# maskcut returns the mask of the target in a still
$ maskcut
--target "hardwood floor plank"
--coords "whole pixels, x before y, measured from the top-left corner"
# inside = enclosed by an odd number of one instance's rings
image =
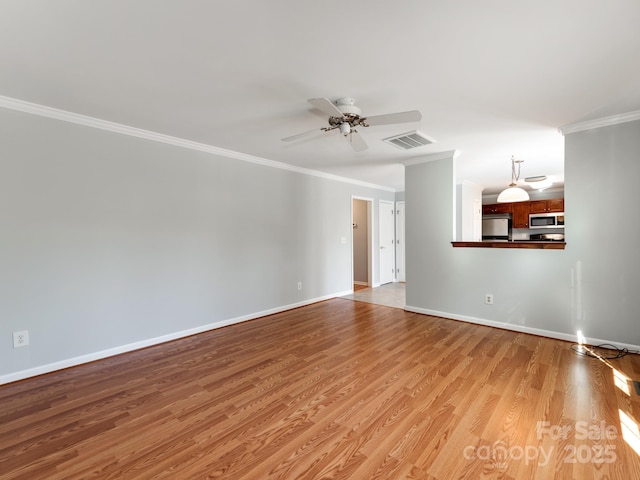
[[[452,478],[521,479],[574,478],[640,479],[640,455],[623,439],[620,412],[640,426],[640,401],[629,381],[640,378],[640,357],[636,355],[605,361],[575,354],[566,342],[406,312],[399,309],[341,299],[335,299],[0,387],[0,477],[4,479],[156,479],[197,478],[244,479],[340,478],[448,480]],[[605,438],[598,429],[615,428],[615,434]],[[580,429],[592,429],[591,438],[582,438]]]

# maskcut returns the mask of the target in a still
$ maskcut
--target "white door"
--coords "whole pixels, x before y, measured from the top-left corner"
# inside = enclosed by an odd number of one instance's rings
[[[405,202],[396,202],[396,216],[395,220],[396,230],[396,243],[395,247],[396,257],[396,277],[399,282],[406,282],[405,267]]]
[[[395,275],[395,237],[394,233],[395,229],[395,214],[394,202],[379,200],[379,230],[380,258],[379,262],[380,266],[380,284],[393,282]]]

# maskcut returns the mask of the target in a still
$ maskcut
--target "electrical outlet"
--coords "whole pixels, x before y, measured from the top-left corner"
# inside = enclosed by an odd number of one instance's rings
[[[298,290],[302,290],[302,282],[298,282]]]
[[[13,347],[16,348],[23,347],[29,345],[29,332],[27,330],[23,331],[13,332]]]
[[[494,301],[493,294],[485,294],[485,304],[489,305],[493,305],[494,303]]]

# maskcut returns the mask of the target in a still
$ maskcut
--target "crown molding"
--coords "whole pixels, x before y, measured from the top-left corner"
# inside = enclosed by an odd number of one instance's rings
[[[380,190],[392,192],[396,192],[396,189],[362,181],[292,165],[230,150],[134,127],[42,105],[0,95],[0,108],[8,109],[80,125],[111,132],[203,152],[293,172]]]
[[[404,166],[408,166],[440,160],[449,159],[453,159],[457,158],[460,154],[460,150],[451,150],[447,151],[439,152],[428,154],[402,162]]]
[[[558,128],[559,132],[564,135],[603,127],[610,126],[633,121],[640,120],[640,111],[627,112],[629,113],[613,115],[597,119],[574,123],[565,125]]]

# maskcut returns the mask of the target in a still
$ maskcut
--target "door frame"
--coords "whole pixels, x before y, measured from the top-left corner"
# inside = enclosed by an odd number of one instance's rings
[[[383,204],[387,206],[391,206],[392,214],[393,216],[391,228],[391,233],[393,237],[391,252],[392,266],[392,277],[390,283],[396,282],[397,280],[396,270],[395,243],[396,237],[395,214],[396,202],[393,200],[388,200],[378,199],[378,215],[379,219],[378,226],[378,235],[380,251],[383,247],[381,238],[383,233],[380,231],[382,227],[382,223],[381,219]],[[382,285],[382,272],[380,268],[378,279],[378,285]],[[382,262],[380,259],[379,264],[382,268]]]
[[[405,248],[406,242],[406,237],[405,233],[406,229],[406,204],[404,200],[395,202],[395,209],[396,213],[395,218],[395,234],[396,246],[395,250],[396,260],[396,282],[406,282],[406,252]],[[402,221],[399,221],[400,215],[400,209],[402,209]]]
[[[374,287],[374,254],[373,256],[374,249],[373,234],[374,214],[373,210],[374,198],[352,195],[350,200],[351,222],[350,235],[351,239],[350,243],[351,253],[350,257],[351,261],[350,277],[350,281],[353,289],[354,279],[354,260],[353,237],[353,204],[354,200],[365,201],[367,206],[367,244],[368,248],[367,257],[367,282],[369,287]]]

